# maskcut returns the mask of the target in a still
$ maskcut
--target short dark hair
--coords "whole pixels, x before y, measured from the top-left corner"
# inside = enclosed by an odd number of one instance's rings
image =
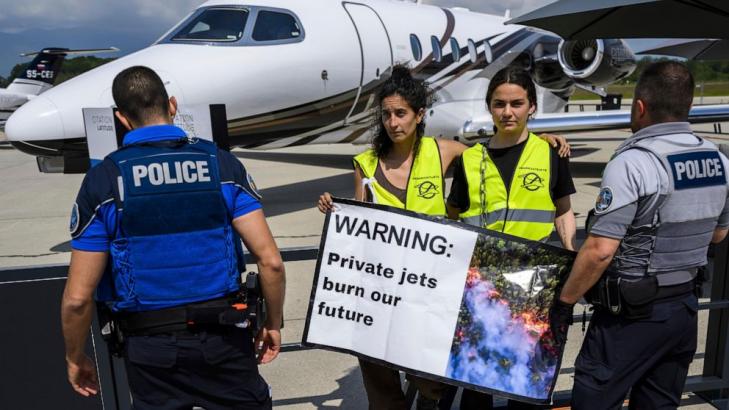
[[[144,124],[151,120],[168,115],[168,104],[169,98],[161,78],[150,68],[143,66],[133,66],[122,71],[114,78],[112,88],[113,98],[118,109],[130,120],[136,124]]]
[[[676,61],[661,61],[648,65],[641,73],[635,88],[634,98],[642,100],[646,105],[646,109],[653,122],[686,121],[693,101],[694,81],[692,74],[686,65]]]
[[[536,108],[537,106],[537,97],[536,88],[529,72],[518,66],[507,66],[496,73],[491,79],[488,86],[486,96],[486,102],[487,108],[490,112],[490,105],[494,91],[499,86],[503,84],[514,84],[519,86],[526,90],[529,103]]]
[[[415,112],[416,114],[422,109],[424,110],[432,104],[433,100],[433,92],[426,82],[422,80],[414,78],[406,65],[401,64],[397,64],[392,67],[392,75],[382,85],[377,94],[377,103],[375,107],[376,115],[375,114],[374,133],[372,141],[372,147],[379,158],[386,156],[389,152],[393,145],[392,140],[390,139],[382,122],[382,103],[385,98],[395,95],[402,97]],[[414,153],[418,151],[419,143],[425,131],[425,121],[424,119],[416,126],[416,140],[414,148]]]

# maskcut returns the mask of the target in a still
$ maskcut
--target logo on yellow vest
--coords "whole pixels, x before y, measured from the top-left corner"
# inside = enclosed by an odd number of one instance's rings
[[[530,191],[536,191],[544,186],[542,178],[538,174],[534,173],[527,173],[522,176],[523,180],[522,181],[522,187]]]
[[[437,185],[430,181],[425,181],[415,186],[418,191],[418,196],[425,199],[431,199],[435,197],[435,196],[439,194]]]

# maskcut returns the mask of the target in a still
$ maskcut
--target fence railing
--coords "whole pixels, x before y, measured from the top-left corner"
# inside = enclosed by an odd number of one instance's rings
[[[65,364],[63,360],[63,343],[60,326],[60,299],[68,269],[68,265],[46,265],[14,268],[0,268],[0,325],[4,333],[12,330],[12,335],[3,335],[0,339],[5,377],[0,385],[0,395],[3,399],[3,407],[20,408],[130,409],[131,403],[122,360],[111,356],[101,338],[97,319],[93,319],[87,352],[95,357],[99,375],[100,393],[95,400],[79,398],[67,385]],[[684,392],[693,392],[720,408],[727,408],[729,402],[729,339],[729,242],[725,241],[710,250],[714,254],[709,299],[700,303],[700,310],[710,310],[702,374],[689,376],[684,387]],[[318,247],[283,248],[281,253],[285,262],[315,260],[318,254]],[[556,391],[554,397],[555,405],[569,404],[570,391]],[[282,345],[282,353],[312,349],[297,342]],[[441,400],[441,409],[449,409],[453,398]],[[46,386],[44,395],[32,394],[38,386]],[[408,388],[408,399],[414,399],[414,389]],[[582,313],[574,316],[575,323],[582,322]]]

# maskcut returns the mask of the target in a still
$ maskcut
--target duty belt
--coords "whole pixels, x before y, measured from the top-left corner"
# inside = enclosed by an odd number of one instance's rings
[[[696,287],[696,280],[676,285],[659,287],[656,276],[646,277],[636,280],[606,273],[585,295],[586,300],[597,307],[607,309],[611,314],[623,316],[630,319],[637,319],[649,317],[652,310],[652,306],[656,303],[666,302],[683,297],[695,291]]]
[[[116,313],[115,317],[124,336],[143,335],[148,335],[200,328],[200,329],[234,325],[240,327],[248,327],[250,314],[254,313],[247,304],[239,301],[236,295],[230,295],[222,298],[154,311]]]

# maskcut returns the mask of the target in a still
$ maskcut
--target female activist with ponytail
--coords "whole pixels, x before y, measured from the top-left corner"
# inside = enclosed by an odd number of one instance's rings
[[[377,120],[371,149],[354,157],[355,200],[373,202],[435,216],[446,216],[446,209],[444,199],[444,173],[451,163],[466,147],[458,142],[423,136],[425,127],[425,111],[432,101],[432,91],[424,82],[413,78],[405,65],[395,65],[391,77],[385,81],[377,95]],[[399,371],[359,358],[360,366],[370,409],[382,409],[403,410],[408,408],[401,385]],[[408,374],[407,379],[418,388],[417,409],[434,409],[446,385]],[[329,193],[325,193],[319,198],[318,207],[323,213],[332,210],[332,201]],[[428,195],[417,195],[423,190],[427,190]]]

